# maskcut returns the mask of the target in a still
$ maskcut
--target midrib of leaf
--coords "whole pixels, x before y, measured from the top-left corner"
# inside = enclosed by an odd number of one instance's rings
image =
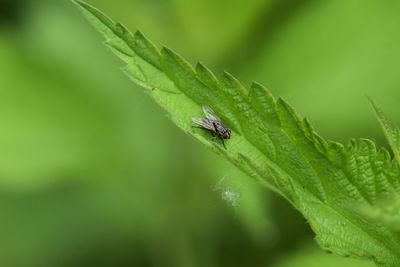
[[[266,89],[255,83],[251,87],[249,92],[234,78],[228,73],[224,73],[219,81],[203,64],[198,64],[195,70],[185,61],[169,49],[163,48],[160,53],[139,31],[133,37],[123,25],[114,22],[98,10],[83,2],[75,1],[94,25],[107,39],[107,44],[127,65],[124,70],[132,80],[147,89],[150,94],[170,115],[175,124],[187,133],[193,136],[212,149],[224,155],[234,164],[269,187],[281,194],[300,210],[309,221],[323,247],[340,253],[370,258],[383,265],[392,266],[400,262],[400,248],[398,243],[390,239],[390,234],[383,229],[373,229],[377,225],[371,224],[351,214],[343,202],[356,200],[372,203],[365,188],[359,188],[351,175],[343,169],[345,152],[342,146],[336,143],[325,141],[315,133],[307,121],[300,121],[292,108],[281,99],[275,100]],[[210,140],[207,134],[192,130],[191,123],[192,116],[201,115],[201,105],[211,105],[234,132],[226,150]],[[348,236],[335,233],[321,223],[317,214],[324,210],[326,214],[334,214],[337,218],[327,218],[353,226],[352,230],[365,238],[354,237],[347,240]],[[361,239],[372,244],[369,248],[358,248],[356,243]],[[352,192],[355,196],[346,195],[342,188]],[[375,180],[374,198],[379,194]],[[336,235],[338,239],[334,242],[327,237]],[[335,182],[345,183],[338,186]],[[348,244],[332,244],[337,242]]]

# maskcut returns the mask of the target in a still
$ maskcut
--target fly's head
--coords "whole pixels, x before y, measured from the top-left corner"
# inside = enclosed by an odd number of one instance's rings
[[[224,139],[230,139],[231,135],[231,130],[227,128],[224,128],[224,129],[221,134],[221,137]]]

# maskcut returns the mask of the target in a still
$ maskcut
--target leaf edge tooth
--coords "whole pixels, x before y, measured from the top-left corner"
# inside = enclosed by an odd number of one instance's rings
[[[81,10],[81,11],[88,12],[92,15],[94,16],[102,22],[111,30],[113,30],[113,28],[115,25],[115,21],[110,17],[104,13],[99,9],[93,6],[86,2],[79,0],[70,0],[79,7]],[[100,17],[104,19],[106,20],[104,20],[100,19]],[[84,13],[85,17],[87,17],[86,13],[85,15]]]
[[[171,49],[166,46],[162,46],[161,51],[160,49],[161,61],[165,61],[163,60],[167,59],[166,56],[170,59],[172,59],[177,65],[178,63],[180,67],[184,67],[186,71],[187,70],[191,72],[191,74],[195,74],[195,70],[191,64],[185,59],[177,53],[175,52]]]
[[[203,63],[199,61],[196,65],[195,68],[196,73],[198,78],[203,82],[210,82],[214,83],[212,85],[216,87],[218,84],[218,80],[214,73],[206,66]]]
[[[236,78],[230,73],[228,71],[224,70],[221,75],[220,79],[219,79],[222,84],[226,86],[227,85],[232,85],[236,88],[237,88],[239,93],[243,95],[241,96],[246,96],[248,95],[248,91],[246,87]]]
[[[162,67],[161,62],[161,55],[160,51],[156,45],[149,39],[143,34],[143,32],[137,29],[133,35],[134,41],[135,43],[135,47],[139,46],[139,44],[144,44],[147,49],[150,50],[151,54],[150,56],[143,54],[145,53],[140,53],[140,57],[145,57],[151,64],[160,70],[161,70]]]

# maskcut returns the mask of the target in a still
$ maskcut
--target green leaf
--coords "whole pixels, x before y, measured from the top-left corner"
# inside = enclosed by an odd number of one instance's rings
[[[372,208],[368,206],[364,206],[360,207],[361,213],[365,215],[368,219],[374,221],[383,225],[388,228],[394,230],[392,231],[398,235],[400,235],[400,195],[390,195],[384,198],[383,198],[372,207]]]
[[[371,98],[368,99],[371,103],[375,111],[375,113],[382,128],[385,135],[394,154],[395,158],[400,165],[400,129],[396,126],[391,123],[386,117],[382,110],[377,106]]]
[[[341,144],[325,140],[315,132],[308,121],[299,117],[290,105],[281,99],[276,100],[267,89],[254,82],[249,89],[245,87],[229,73],[225,72],[217,78],[200,62],[195,68],[170,49],[164,47],[160,52],[139,32],[132,34],[122,25],[113,21],[95,8],[81,1],[75,1],[93,25],[103,34],[110,49],[126,64],[124,71],[135,82],[144,87],[151,97],[166,110],[175,124],[185,132],[226,158],[239,168],[265,185],[287,198],[307,219],[316,234],[318,243],[325,249],[344,255],[371,259],[381,266],[400,266],[400,238],[393,230],[363,214],[359,209],[359,205],[373,205],[386,194],[400,191],[399,165],[391,160],[389,153],[385,150],[377,150],[373,142],[366,139],[353,139],[346,148]],[[220,142],[214,142],[208,132],[192,127],[192,117],[201,117],[203,105],[210,106],[232,131],[232,138],[227,141],[227,149],[223,148]]]

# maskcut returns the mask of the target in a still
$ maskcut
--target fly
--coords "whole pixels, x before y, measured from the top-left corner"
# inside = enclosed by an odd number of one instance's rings
[[[216,137],[220,138],[225,149],[226,149],[225,143],[224,140],[229,139],[230,139],[231,135],[231,130],[225,126],[221,120],[210,107],[206,106],[203,106],[203,111],[206,117],[204,118],[192,118],[192,121],[197,125],[194,127],[205,129],[210,131],[214,137]]]

